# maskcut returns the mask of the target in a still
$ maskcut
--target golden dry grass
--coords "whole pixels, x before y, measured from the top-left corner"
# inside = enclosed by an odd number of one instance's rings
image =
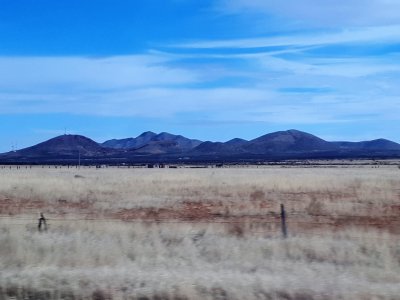
[[[31,169],[0,169],[0,299],[400,299],[400,268],[399,205],[400,171],[396,168],[305,169],[301,168],[197,169],[51,169],[38,167]],[[285,204],[288,214],[289,237],[282,240],[279,228],[279,206]],[[49,219],[49,229],[45,232],[37,232],[38,211],[43,211]]]
[[[367,214],[391,215],[393,206],[399,205],[400,185],[400,171],[396,168],[372,168],[308,169],[296,168],[286,169],[277,167],[261,169],[102,169],[44,169],[40,168],[15,170],[0,170],[0,199],[39,201],[52,213],[68,213],[68,206],[72,208],[72,213],[76,213],[74,204],[90,205],[98,213],[105,210],[114,210],[150,207],[156,208],[171,207],[184,202],[207,202],[217,204],[230,214],[257,214],[271,210],[276,210],[276,204],[285,203],[291,212],[307,212],[317,209],[330,214]]]

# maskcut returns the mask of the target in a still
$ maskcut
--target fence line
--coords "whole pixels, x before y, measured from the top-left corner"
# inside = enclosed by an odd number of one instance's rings
[[[111,223],[119,222],[120,223],[150,223],[173,224],[242,224],[246,223],[251,224],[273,224],[277,225],[281,224],[281,220],[269,221],[258,220],[244,221],[223,221],[201,220],[178,220],[176,221],[168,219],[155,219],[151,220],[141,219],[126,220],[116,219],[45,219],[49,222],[72,222],[77,221],[88,222]],[[295,224],[304,225],[341,225],[336,222],[318,222],[296,221],[291,221],[286,220],[286,224],[297,225]],[[354,226],[363,225],[381,225],[381,223],[375,222],[352,222],[345,225],[356,225]],[[38,221],[34,219],[13,219],[11,220],[25,221],[29,221],[33,223]]]
[[[396,240],[382,236],[361,236],[349,235],[345,234],[342,236],[335,236],[319,233],[313,232],[312,230],[308,232],[295,230],[288,236],[291,237],[304,237],[302,235],[316,237],[314,236],[323,237],[327,237],[341,239],[369,239],[386,241],[395,242]],[[275,234],[274,238],[278,238],[279,230],[267,230],[259,231],[245,230],[243,235],[249,234],[247,233],[254,234],[261,234],[266,235],[271,234]],[[199,233],[189,233],[181,234],[175,233],[173,234],[182,237],[188,236],[189,237],[195,237],[203,234]],[[206,233],[203,235],[210,236],[226,236],[226,233]],[[29,224],[24,224],[7,224],[7,226],[29,226]],[[271,238],[271,236],[267,236],[267,238]],[[400,238],[400,236],[398,234],[397,236]],[[240,233],[236,235],[241,235]],[[147,233],[142,233],[145,234]],[[231,234],[234,235],[236,234]]]
[[[337,214],[332,215],[326,214],[318,214],[296,213],[288,213],[286,210],[286,215],[289,217],[304,217],[315,218],[319,217],[340,218],[371,218],[371,215],[359,215],[341,214],[343,215]],[[267,217],[273,218],[280,219],[280,213],[272,213],[265,215],[232,215],[225,218],[235,218],[246,217],[251,218],[262,217],[269,218]],[[392,215],[385,215],[381,214],[383,215],[376,216],[377,218],[381,217],[382,218],[398,219],[400,222],[400,214]],[[67,220],[96,220],[98,219],[92,218],[81,219],[79,218],[76,218]],[[87,216],[87,213],[75,213],[74,211],[73,215],[83,216]],[[0,215],[0,219],[5,218],[14,218],[14,216]],[[220,218],[224,218],[220,216],[216,215],[210,215],[210,217]],[[29,219],[16,217],[15,219],[28,220],[32,220],[30,217]],[[116,218],[104,218],[102,219],[117,220]],[[171,219],[170,217],[165,219]]]
[[[99,222],[108,223],[112,222],[129,223],[136,223],[145,224],[147,223],[156,224],[227,224],[231,225],[238,224],[274,224],[276,228],[280,224],[281,230],[281,234],[284,239],[288,237],[288,225],[291,225],[290,229],[297,225],[339,226],[341,222],[340,218],[366,218],[371,217],[366,215],[337,215],[317,214],[293,213],[287,214],[284,205],[280,203],[280,214],[274,212],[264,215],[259,215],[225,216],[225,218],[218,215],[208,215],[198,219],[189,215],[185,217],[184,215],[173,218],[159,217],[154,216],[150,219],[143,219],[137,218],[133,219],[116,218],[119,216],[115,214],[115,218],[93,217],[88,217],[89,214],[78,213],[74,215],[87,216],[84,218],[67,218],[47,219],[41,212],[37,229],[40,231],[48,229],[47,222],[74,222],[78,221],[87,222]],[[20,223],[6,224],[10,226],[28,226],[37,221],[31,218],[0,215],[1,219],[16,221],[25,221],[30,223]],[[237,230],[232,227],[232,231],[236,231],[237,236],[246,233],[258,233],[262,234],[275,233],[279,230],[270,230],[256,231],[237,227]],[[358,226],[358,225],[369,226],[373,225],[378,226],[382,224],[373,220],[369,222],[359,222],[363,220],[358,220],[355,222],[345,222],[349,225]],[[299,220],[295,220],[300,217],[304,218],[306,217],[311,218],[328,217],[329,219],[324,221],[314,220],[309,221]],[[296,228],[292,231],[296,234],[300,233],[307,234],[313,234],[314,237],[319,235],[314,233],[296,230]],[[399,216],[380,216],[392,220],[400,220]],[[294,219],[287,220],[287,216],[294,217]],[[354,237],[351,238],[366,238],[364,237]],[[233,218],[245,218],[240,220]],[[190,235],[199,235],[197,233]]]
[[[312,236],[337,238],[342,239],[371,239],[375,240],[390,241],[392,242],[397,241],[392,238],[387,238],[384,236],[361,236],[349,235],[345,234],[342,236],[333,236],[321,233],[315,232],[319,228],[310,229],[310,231],[298,230],[295,227],[288,236],[295,237]],[[243,232],[231,233],[234,235],[259,234],[266,236],[267,238],[271,238],[271,234],[275,235],[274,238],[277,238],[280,231],[278,227],[274,230],[268,229],[260,231],[256,230],[243,229]],[[38,226],[32,221],[36,221],[29,218],[30,223],[19,223],[3,224],[6,226],[21,226],[25,227],[32,226]],[[198,232],[196,233],[187,233],[183,234],[173,233],[176,235],[183,236],[196,237],[202,234]],[[227,234],[226,233],[219,233],[205,233],[205,235],[210,236],[222,236]],[[162,222],[162,224],[168,223],[169,224],[182,224],[188,222]],[[137,220],[137,222],[131,222],[132,223],[158,223],[153,221],[143,222]],[[302,222],[305,224],[309,224],[313,225],[313,223]],[[51,230],[52,224],[47,224]],[[227,224],[234,224],[236,223],[224,222]],[[216,222],[207,222],[210,224],[214,224]],[[56,220],[59,221],[70,221],[68,220]],[[275,222],[274,225],[279,225],[279,223]],[[122,222],[121,223],[125,224],[130,222]],[[400,235],[395,234],[395,236],[400,237]],[[88,220],[83,220],[81,221],[88,221]],[[95,220],[89,220],[90,222]],[[48,221],[54,221],[52,220],[47,220]],[[190,222],[193,223],[198,223],[196,222]]]
[[[244,215],[240,216],[230,216],[226,217],[227,220],[213,220],[206,217],[199,219],[192,219],[188,216],[186,220],[184,217],[170,218],[156,218],[148,219],[134,218],[130,219],[118,218],[104,218],[100,216],[100,218],[45,218],[49,221],[62,222],[83,221],[106,222],[118,222],[133,223],[137,222],[144,223],[142,222],[161,223],[206,223],[215,224],[226,223],[230,224],[239,223],[243,223],[250,222],[248,223],[278,224],[281,222],[281,218],[277,216],[273,216],[273,220],[268,220],[252,219],[258,217],[263,217],[260,215]],[[326,221],[308,221],[294,220],[286,217],[286,224],[319,224],[334,225],[341,219]],[[39,219],[0,215],[0,219],[36,222]],[[376,222],[352,222],[349,224],[360,225],[376,225],[381,224]],[[354,217],[349,215],[335,215],[331,218],[349,218]],[[393,220],[400,221],[400,216],[396,216],[390,219]],[[234,218],[249,218],[245,220],[234,220]],[[305,217],[319,217],[315,216],[305,215]],[[380,216],[383,218],[390,218],[390,216]],[[286,216],[290,217],[291,215],[286,213]],[[362,217],[368,218],[369,216],[366,215]],[[217,218],[223,218],[225,217],[214,217]],[[271,217],[271,216],[266,216],[266,218]]]

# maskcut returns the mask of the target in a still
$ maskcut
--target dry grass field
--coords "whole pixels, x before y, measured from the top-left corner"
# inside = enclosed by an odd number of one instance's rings
[[[400,299],[400,170],[396,167],[357,166],[342,168],[284,168],[278,166],[259,168],[154,169],[112,168],[103,169],[85,168],[77,169],[38,167],[17,169],[8,167],[0,169],[0,299],[271,299]],[[288,238],[281,238],[280,204],[286,205]],[[37,221],[40,212],[44,212],[48,225],[47,231],[38,232]]]

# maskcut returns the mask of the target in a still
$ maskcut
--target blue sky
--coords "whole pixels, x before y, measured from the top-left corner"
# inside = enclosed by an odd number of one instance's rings
[[[135,1],[109,0],[0,0],[0,152],[28,146],[63,133],[83,134],[101,142],[110,138],[122,138],[136,136],[146,130],[170,132],[204,140],[226,140],[236,137],[250,139],[269,132],[294,128],[312,133],[328,140],[364,140],[384,137],[400,143],[400,0],[288,0],[284,1],[262,0],[158,0]]]

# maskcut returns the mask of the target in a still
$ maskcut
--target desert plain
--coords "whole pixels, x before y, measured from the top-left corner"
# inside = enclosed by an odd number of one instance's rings
[[[4,166],[0,168],[0,299],[282,299],[400,299],[400,169],[396,163],[383,165],[351,163],[343,165],[239,166],[216,168],[181,167],[173,168],[84,167],[46,166]],[[285,209],[287,236],[283,236],[282,227],[281,204]],[[41,212],[46,219],[46,227],[37,228]]]

